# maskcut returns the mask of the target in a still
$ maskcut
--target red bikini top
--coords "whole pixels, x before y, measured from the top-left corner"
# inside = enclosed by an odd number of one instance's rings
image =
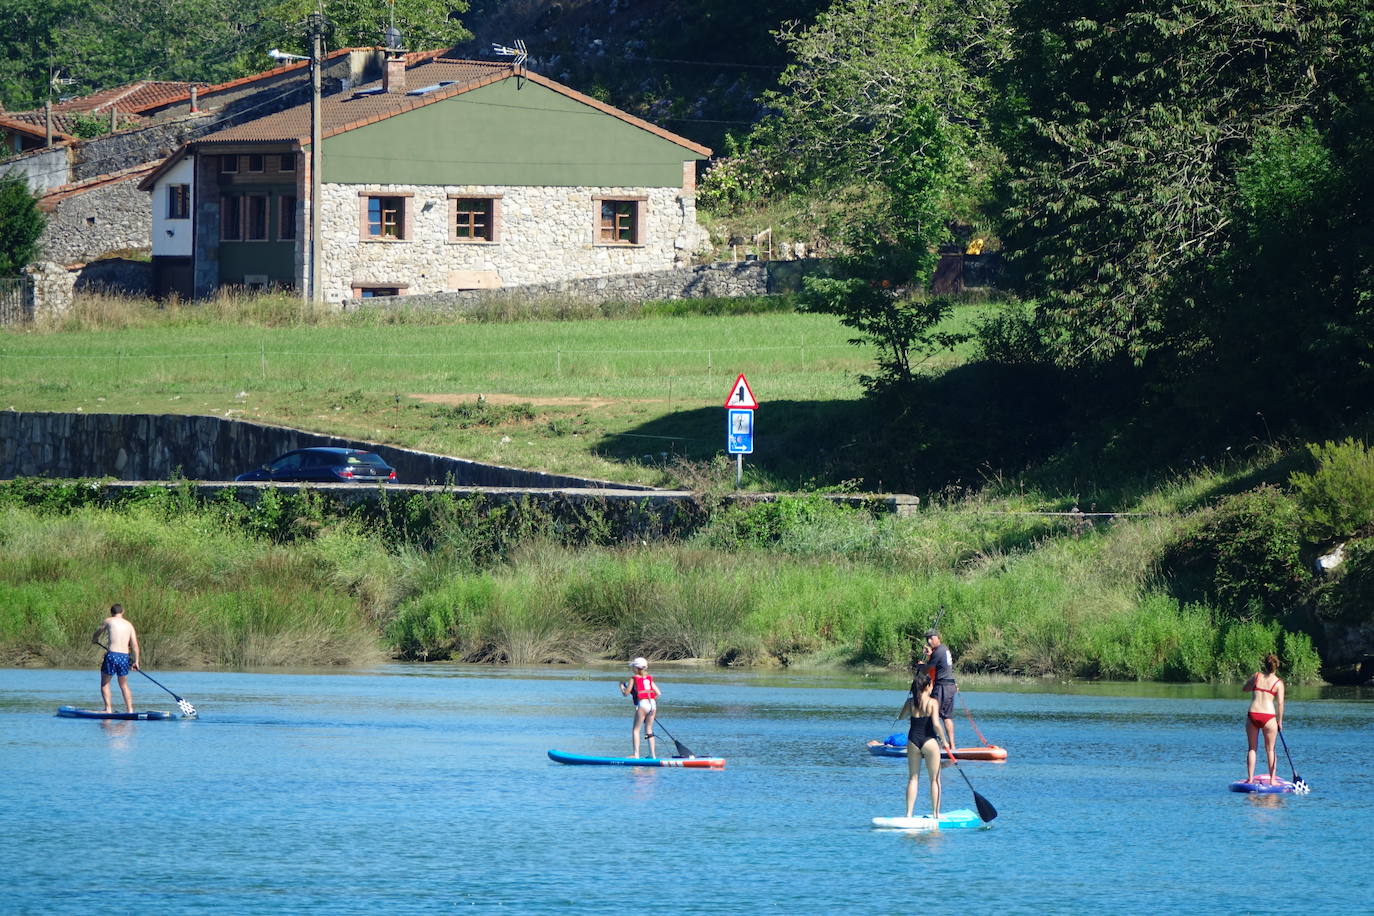
[[[1277,693],[1275,689],[1260,687],[1257,682],[1249,689],[1253,692],[1265,692],[1276,697]],[[1275,681],[1275,687],[1279,682],[1280,681]]]

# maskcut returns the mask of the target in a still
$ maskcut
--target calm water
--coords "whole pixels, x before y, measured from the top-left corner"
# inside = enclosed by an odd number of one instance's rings
[[[1367,827],[1374,822],[1374,699],[1300,696],[1290,702],[1288,735],[1297,770],[1315,789],[1306,797],[1246,797],[1225,790],[1243,771],[1243,701],[1235,690],[1163,688],[1141,697],[1134,685],[967,691],[965,696],[987,739],[1011,750],[1007,764],[966,763],[963,771],[1002,814],[991,829],[914,836],[871,830],[870,816],[900,813],[905,762],[869,757],[861,744],[887,734],[902,693],[896,681],[656,671],[664,690],[663,723],[694,752],[728,757],[722,772],[563,767],[546,760],[548,747],[595,754],[627,754],[630,707],[615,688],[619,670],[503,670],[452,666],[391,666],[352,674],[154,672],[202,711],[200,721],[105,723],[54,718],[58,704],[93,705],[95,671],[0,670],[0,810],[6,813],[3,913],[406,913],[478,908],[520,913],[874,911],[1108,912],[1370,911],[1374,879]],[[135,675],[139,708],[174,709],[172,699]],[[965,783],[946,768],[947,808],[973,806]],[[961,745],[974,737],[962,715],[955,724]]]

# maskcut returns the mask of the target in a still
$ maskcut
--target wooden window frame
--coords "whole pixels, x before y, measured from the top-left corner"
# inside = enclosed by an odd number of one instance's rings
[[[239,156],[236,154],[232,155],[219,155],[219,166],[218,170],[220,174],[237,174],[239,171]]]
[[[191,185],[184,183],[167,184],[167,202],[166,219],[171,220],[186,220],[190,218]]]
[[[225,242],[234,242],[243,241],[243,195],[226,195],[221,197],[220,206],[220,241]],[[228,221],[232,213],[235,224],[235,232],[232,236],[228,232],[229,227]]]
[[[364,299],[363,291],[372,291],[383,290],[396,290],[395,295],[406,295],[410,284],[403,282],[361,281],[350,281],[353,299]]]
[[[277,232],[276,237],[278,241],[294,241],[299,237],[297,216],[298,200],[295,194],[278,196]]]
[[[359,241],[389,244],[404,243],[413,240],[413,192],[359,191]],[[373,235],[370,231],[370,201],[374,199],[395,199],[402,202],[398,221],[399,236]]]
[[[278,158],[278,171],[284,173],[293,173],[297,171],[297,162],[295,153],[281,153]]]
[[[271,221],[270,198],[267,194],[246,194],[241,197],[243,203],[242,226],[242,241],[249,242],[265,242],[270,240]],[[260,234],[252,234],[254,230],[253,220],[254,208],[259,202],[261,206],[261,215]]]
[[[593,196],[593,245],[599,247],[641,247],[645,244],[644,239],[645,220],[648,200],[648,195],[625,195],[608,194]],[[603,206],[607,203],[625,203],[634,205],[632,228],[633,237],[629,240],[608,239],[603,236]]]
[[[495,244],[501,241],[501,194],[449,194],[448,219],[448,242],[458,244]],[[490,206],[488,215],[489,223],[487,237],[472,237],[459,235],[457,229],[458,212],[459,203],[466,200],[486,201]]]
[[[252,174],[258,174],[266,172],[266,154],[259,153],[257,154],[244,154],[247,161],[245,171]],[[253,167],[256,159],[257,168]]]

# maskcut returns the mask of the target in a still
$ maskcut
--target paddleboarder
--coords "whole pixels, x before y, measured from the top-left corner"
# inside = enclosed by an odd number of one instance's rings
[[[1272,651],[1262,661],[1263,671],[1252,674],[1242,689],[1252,695],[1245,721],[1248,746],[1246,762],[1246,783],[1254,782],[1258,737],[1263,733],[1270,783],[1275,781],[1277,763],[1275,743],[1282,727],[1285,698],[1285,683],[1278,677],[1279,659]]]
[[[105,713],[113,712],[110,685],[111,677],[116,677],[128,712],[134,712],[134,703],[127,679],[129,671],[139,669],[140,650],[135,627],[124,616],[124,610],[120,604],[113,604],[109,616],[103,621],[92,636],[92,642],[106,649],[100,669],[101,675],[100,688]]]
[[[657,758],[654,729],[654,722],[656,715],[656,700],[661,694],[652,677],[647,673],[648,663],[644,657],[636,657],[630,662],[631,680],[619,684],[622,695],[631,697],[635,705],[635,711],[632,734],[633,757],[639,758],[640,754],[641,738],[640,734],[642,725],[649,745],[650,758]]]
[[[931,784],[931,816],[938,821],[941,801],[941,767],[939,742],[944,741],[952,760],[954,747],[940,721],[939,704],[932,694],[934,685],[926,668],[922,666],[916,670],[909,694],[898,717],[909,717],[910,724],[907,739],[908,779],[905,792],[906,818],[911,817],[919,787],[920,768],[924,762]]]
[[[943,644],[939,631],[933,628],[925,632],[925,651],[921,664],[932,666],[933,672],[929,674],[932,681],[932,695],[938,704],[940,717],[951,748],[955,747],[952,713],[954,698],[957,691],[957,684],[953,674],[952,656],[948,647]]]

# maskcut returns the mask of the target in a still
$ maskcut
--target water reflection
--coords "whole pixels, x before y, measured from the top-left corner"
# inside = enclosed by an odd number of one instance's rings
[[[99,720],[99,725],[109,740],[108,745],[112,750],[123,752],[130,750],[135,729],[135,722],[127,720]]]

